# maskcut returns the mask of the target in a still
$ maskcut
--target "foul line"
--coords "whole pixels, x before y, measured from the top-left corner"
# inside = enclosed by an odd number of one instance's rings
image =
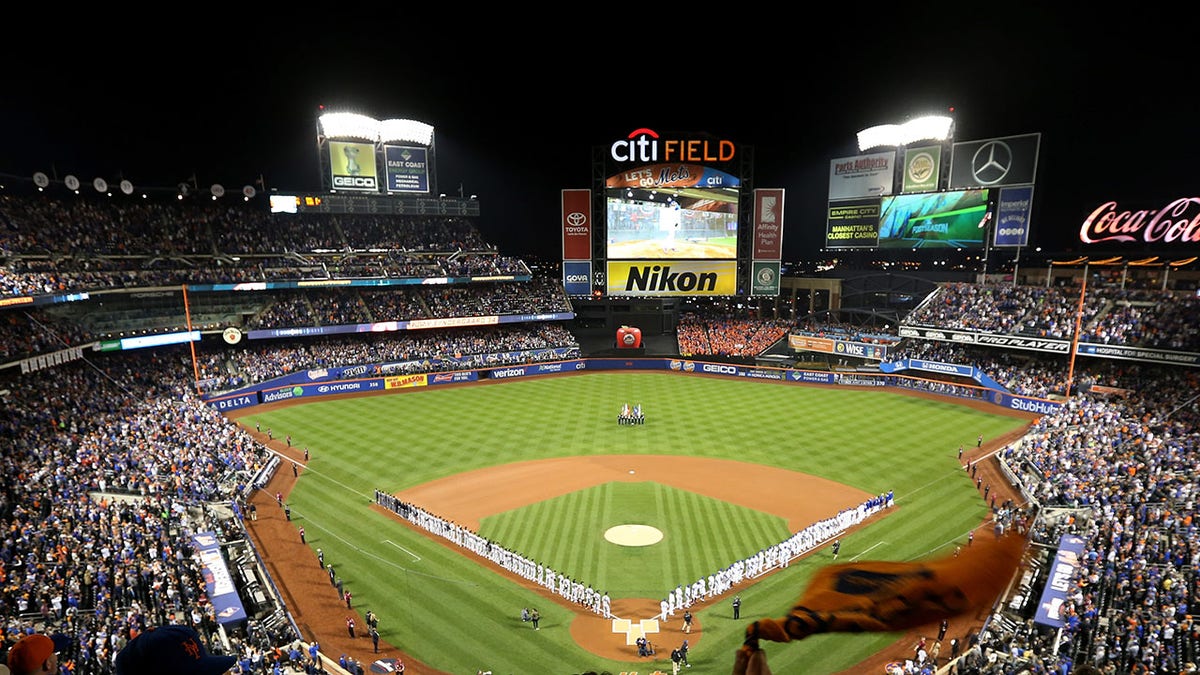
[[[859,554],[849,560],[858,561],[861,557],[863,555],[876,548],[880,546],[886,545],[888,542],[881,540],[880,541],[868,548],[860,552]]]
[[[390,545],[403,551],[409,555],[414,559],[414,562],[422,560],[421,558],[414,553],[402,546],[388,539],[386,539],[382,542]]]

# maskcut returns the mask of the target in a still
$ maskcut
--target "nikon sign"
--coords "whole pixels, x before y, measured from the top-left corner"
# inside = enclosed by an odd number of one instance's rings
[[[611,296],[736,296],[736,261],[681,261],[645,260],[641,261],[611,261],[607,263],[607,294]]]

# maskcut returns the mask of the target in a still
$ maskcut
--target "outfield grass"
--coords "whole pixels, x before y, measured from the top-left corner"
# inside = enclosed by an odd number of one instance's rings
[[[652,372],[596,372],[477,385],[451,386],[394,395],[314,402],[245,417],[311,450],[311,461],[290,497],[293,519],[302,519],[312,548],[321,547],[354,593],[359,609],[377,612],[382,638],[434,667],[451,673],[564,674],[596,670],[653,672],[648,665],[604,660],[578,647],[567,632],[572,612],[369,508],[376,488],[393,492],[471,469],[542,458],[610,454],[679,454],[759,463],[822,476],[876,494],[892,490],[903,509],[843,539],[842,558],[910,560],[948,551],[985,517],[988,509],[956,460],[958,447],[1018,429],[1024,421],[953,404],[878,390],[854,390]],[[484,520],[480,531],[525,554],[565,562],[562,571],[602,589],[607,580],[612,597],[660,597],[661,590],[706,574],[787,536],[786,527],[775,518],[657,484],[608,484]],[[815,569],[830,559],[819,553],[742,590],[742,619],[734,622],[726,601],[702,610],[704,639],[692,649],[690,673],[728,673],[745,625],[756,618],[784,616]],[[668,547],[642,552],[648,570],[641,579],[610,568],[612,549],[602,543],[603,529],[623,517],[611,512],[612,504],[632,499],[670,531],[678,514],[706,513],[687,535],[693,574]],[[799,643],[767,646],[773,672],[821,675],[847,668],[895,641],[893,634],[818,635]],[[616,411],[625,402],[643,404],[648,423],[634,430],[614,424]],[[543,629],[535,634],[518,619],[521,607],[539,607]],[[744,524],[736,542],[712,523],[731,518]]]

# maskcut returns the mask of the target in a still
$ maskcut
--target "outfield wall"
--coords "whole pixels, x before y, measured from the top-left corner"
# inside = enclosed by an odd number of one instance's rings
[[[673,358],[590,358],[514,365],[448,372],[402,374],[356,379],[340,379],[343,373],[386,373],[381,364],[306,371],[229,393],[205,397],[206,403],[222,412],[282,401],[344,394],[371,393],[483,381],[492,381],[593,371],[666,371],[680,374],[748,378],[796,384],[812,384],[842,387],[876,387],[925,392],[947,397],[982,401],[1007,410],[1043,415],[1057,413],[1063,405],[1059,402],[1033,397],[1016,395],[996,388],[958,384],[897,373],[845,373],[739,365]]]

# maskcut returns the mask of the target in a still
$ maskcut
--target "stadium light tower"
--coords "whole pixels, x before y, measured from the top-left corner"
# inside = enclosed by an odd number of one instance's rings
[[[954,123],[952,116],[932,115],[915,118],[902,124],[891,124],[879,125],[861,130],[857,134],[859,149],[861,151],[879,147],[901,147],[915,142],[932,140],[942,142],[952,140]]]

